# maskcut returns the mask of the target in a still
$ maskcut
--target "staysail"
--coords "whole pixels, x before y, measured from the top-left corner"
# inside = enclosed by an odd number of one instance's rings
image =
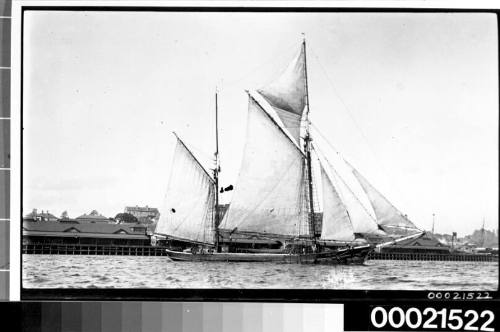
[[[299,149],[258,103],[255,99],[249,95],[248,115],[246,141],[242,164],[231,203],[224,217],[221,228],[232,230],[293,236],[305,233],[301,229],[307,221],[307,211],[304,207],[304,155]]]
[[[383,235],[384,233],[379,228],[374,216],[370,212],[362,202],[356,191],[354,191],[351,187],[354,183],[346,181],[343,175],[339,174],[339,172],[324,156],[327,166],[328,164],[327,171],[334,184],[337,191],[344,205],[347,210],[355,233],[378,234]],[[363,193],[361,189],[359,191]]]
[[[155,231],[156,233],[190,241],[208,243],[213,243],[214,238],[212,233],[213,213],[215,194],[215,189],[213,180],[181,140],[177,136],[177,143],[174,154],[174,159],[167,191],[163,207],[159,221]]]
[[[352,165],[348,164],[351,168],[354,175],[365,192],[369,199],[374,210],[378,223],[383,226],[397,227],[401,228],[418,230],[418,228],[395,207],[377,190],[355,169]]]
[[[351,172],[351,170],[342,158],[335,154],[328,153],[328,157],[318,144],[314,144],[314,150],[318,155],[320,161],[340,198],[348,213],[355,234],[360,233],[384,235],[384,231],[380,230],[376,220],[376,216],[371,209],[370,203],[365,194],[361,186]]]
[[[300,136],[300,127],[302,115],[305,106],[306,90],[305,63],[305,50],[303,44],[297,55],[282,74],[275,80],[266,86],[257,90],[273,107],[279,116],[286,128],[298,143]]]
[[[355,239],[353,231],[353,227],[350,220],[348,211],[345,206],[335,188],[334,184],[325,170],[323,165],[320,163],[323,192],[323,218],[321,236],[322,240],[352,241]]]

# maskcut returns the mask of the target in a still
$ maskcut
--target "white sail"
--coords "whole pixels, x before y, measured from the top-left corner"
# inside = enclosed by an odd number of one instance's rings
[[[174,159],[167,191],[160,217],[155,232],[159,234],[170,236],[191,241],[207,243],[213,243],[214,240],[212,231],[213,213],[215,194],[214,184],[212,179],[180,139],[178,139],[174,155]]]
[[[242,164],[231,203],[222,223],[222,228],[243,231],[294,236],[305,233],[302,229],[307,221],[307,212],[304,202],[304,155],[283,131],[250,95],[249,101],[246,142]]]
[[[356,191],[351,188],[351,182],[347,182],[329,162],[325,162],[329,166],[327,170],[330,177],[336,185],[336,189],[343,203],[347,210],[355,233],[379,234],[383,236],[384,232],[380,230],[374,217],[370,213],[370,212],[364,205],[359,197],[357,196]],[[364,194],[361,189],[359,190]]]
[[[359,182],[371,202],[373,208],[379,224],[383,226],[388,226],[399,227],[404,229],[406,228],[418,230],[419,229],[396,208],[377,190],[351,165],[352,172]]]
[[[305,59],[304,44],[297,55],[282,74],[275,80],[266,86],[257,91],[272,105],[282,121],[285,127],[298,143],[300,136],[300,126],[303,110],[304,112],[306,94]]]
[[[323,165],[320,165],[323,191],[323,219],[322,223],[321,240],[353,241],[355,239],[353,231],[353,227],[350,220],[348,212],[335,188],[334,184],[324,169]]]

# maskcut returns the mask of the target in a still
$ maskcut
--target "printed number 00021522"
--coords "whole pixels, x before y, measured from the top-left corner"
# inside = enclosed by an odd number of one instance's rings
[[[475,310],[449,309],[445,308],[438,311],[434,308],[428,307],[422,311],[418,308],[412,307],[405,310],[399,307],[394,307],[388,310],[383,307],[374,307],[371,312],[370,319],[372,326],[378,329],[389,327],[396,329],[407,327],[411,329],[433,329],[475,331],[481,331],[494,332],[494,328],[490,327],[494,320],[494,313],[489,310],[485,310],[479,313]]]
[[[427,296],[428,300],[488,300],[492,299],[489,292],[483,292],[429,292]]]

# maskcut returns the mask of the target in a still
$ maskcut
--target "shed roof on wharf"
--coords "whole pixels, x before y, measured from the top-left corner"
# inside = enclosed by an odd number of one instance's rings
[[[44,243],[48,244],[65,243],[72,243],[118,245],[148,245],[150,240],[146,227],[136,224],[119,224],[97,223],[82,223],[60,222],[38,222],[23,220],[23,243]]]
[[[437,240],[432,234],[426,233],[422,237],[410,239],[406,240],[386,246],[382,248],[382,252],[421,252],[448,253],[451,251],[451,247],[444,244]]]

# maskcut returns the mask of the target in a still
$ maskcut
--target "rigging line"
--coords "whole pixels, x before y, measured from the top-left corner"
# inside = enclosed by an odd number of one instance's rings
[[[324,153],[316,145],[316,149],[323,155],[323,158],[330,167],[335,173],[337,176],[343,183],[348,189],[353,196],[370,218],[378,225],[376,218],[374,218],[357,196],[352,190],[348,184],[347,184],[343,178],[336,170],[326,157]]]
[[[327,144],[328,145],[333,149],[335,153],[339,155],[341,158],[345,160],[342,155],[339,151],[340,150],[336,149],[322,133],[319,129],[315,124],[311,122],[312,127],[314,127],[314,128]]]
[[[414,227],[403,226],[393,225],[382,225],[384,224],[380,225],[383,227],[396,228],[406,229],[415,230],[423,231],[424,230]]]
[[[392,179],[380,160],[378,159],[376,154],[367,137],[361,129],[358,123],[355,119],[352,113],[338,92],[333,82],[330,78],[325,68],[322,64],[319,58],[311,47],[308,47],[317,61],[321,69],[327,80],[330,84],[334,92],[347,112],[347,113],[360,133],[369,149],[376,162],[378,163],[384,174],[388,179]],[[393,186],[394,188],[394,183]],[[392,180],[391,181],[392,184]]]
[[[351,164],[351,163],[347,161],[343,155],[330,143],[317,127],[312,122],[312,125],[318,133],[323,139],[334,151],[351,169],[351,171],[354,171],[359,173]],[[411,220],[407,219],[399,209],[394,206],[391,201],[388,200],[383,194],[379,192],[379,193],[391,206],[392,207],[404,218],[408,220],[410,223],[414,224]],[[415,224],[416,229],[420,230],[422,229],[418,228]],[[364,187],[363,190],[364,192]]]
[[[291,44],[286,48],[281,49],[282,51],[278,53],[273,53],[273,56],[267,58],[262,62],[258,65],[254,67],[250,70],[246,72],[246,74],[239,76],[239,78],[225,82],[221,79],[221,86],[224,87],[225,85],[230,86],[232,86],[240,82],[254,74],[264,66],[270,63],[276,62],[279,60],[281,60],[279,56],[276,56],[276,54],[283,54],[289,51],[293,48],[291,47],[296,47],[297,43],[292,43],[294,44]],[[269,83],[268,81],[266,84]]]
[[[341,103],[343,105],[349,116],[361,134],[367,145],[374,156],[375,156],[375,154],[371,146],[368,142],[368,139],[364,133],[350,110],[347,106],[343,99],[341,97],[332,81],[326,71],[326,70],[320,61],[319,58],[311,48],[310,49],[318,63],[320,67],[331,86],[334,92],[337,96]]]

